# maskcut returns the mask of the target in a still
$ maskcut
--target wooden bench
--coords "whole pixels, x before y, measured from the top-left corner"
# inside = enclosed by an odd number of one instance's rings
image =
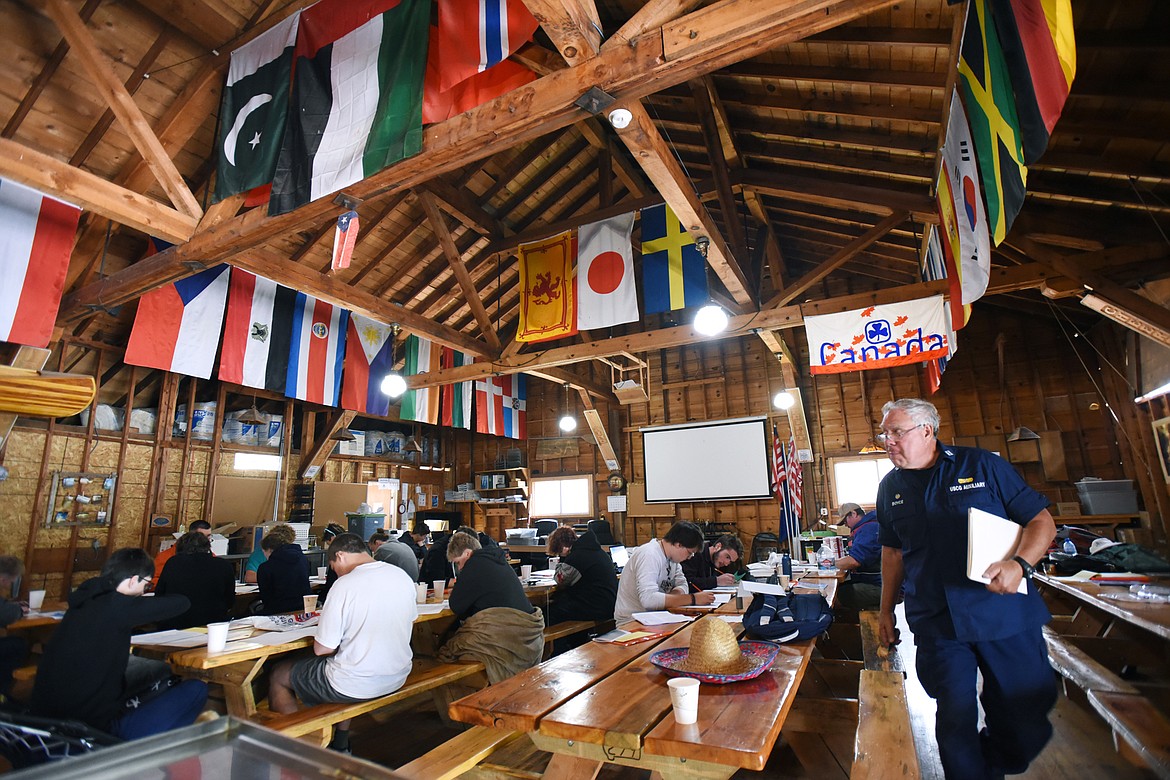
[[[474,768],[499,748],[523,736],[522,732],[504,730],[481,726],[473,726],[464,732],[396,770],[396,774],[412,780],[446,780],[457,777]]]
[[[913,780],[920,775],[905,688],[905,680],[902,672],[865,669],[860,674],[858,701],[859,707],[853,765],[850,774],[851,780],[874,778],[899,778]]]
[[[1045,625],[1043,633],[1048,649],[1050,665],[1068,681],[1073,683],[1080,691],[1105,691],[1128,694],[1139,694],[1138,690],[1089,655],[1066,638]]]
[[[889,647],[882,644],[879,638],[879,611],[861,611],[859,615],[859,627],[861,638],[864,665],[866,670],[897,672],[905,675],[905,667],[904,662],[896,647]]]
[[[1160,778],[1170,778],[1170,720],[1143,695],[1116,691],[1088,690],[1087,695],[1092,707],[1103,717],[1113,730],[1115,749],[1135,763],[1146,766]]]
[[[347,703],[332,703],[317,705],[285,715],[274,715],[261,721],[263,725],[293,737],[311,737],[323,746],[330,741],[334,725],[361,715],[367,714],[421,693],[430,692],[485,671],[482,663],[435,663],[416,659],[414,668],[401,688],[387,695],[359,702]]]
[[[544,648],[541,660],[546,660],[551,657],[553,649],[553,643],[557,640],[583,632],[593,630],[600,632],[608,631],[614,628],[614,620],[578,621],[564,621],[544,628]]]

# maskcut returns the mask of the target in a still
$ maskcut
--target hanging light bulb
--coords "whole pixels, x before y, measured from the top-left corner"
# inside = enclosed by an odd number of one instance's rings
[[[577,420],[570,410],[569,397],[570,386],[568,382],[564,384],[565,395],[562,415],[558,421],[558,425],[561,431],[569,434],[577,429]]]
[[[774,406],[781,410],[787,410],[793,407],[795,403],[795,398],[786,388],[775,394],[773,401]]]
[[[714,336],[724,331],[728,324],[728,316],[722,307],[713,303],[708,303],[697,312],[693,324],[694,329],[700,334],[706,336]]]
[[[382,392],[392,398],[398,398],[404,394],[407,389],[406,380],[397,370],[393,370],[396,358],[395,356],[396,342],[400,328],[398,324],[392,324],[391,329],[391,342],[390,365],[392,369],[383,379],[380,386]]]

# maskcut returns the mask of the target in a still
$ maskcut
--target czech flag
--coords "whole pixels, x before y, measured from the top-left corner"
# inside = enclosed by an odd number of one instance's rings
[[[221,264],[190,277],[148,292],[140,299],[124,360],[128,364],[159,369],[206,379],[211,376],[221,335],[229,285],[229,265]]]

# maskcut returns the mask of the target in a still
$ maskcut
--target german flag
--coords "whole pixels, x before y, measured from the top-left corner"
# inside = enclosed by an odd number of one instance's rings
[[[1076,70],[1076,52],[1070,0],[992,0],[993,17],[1015,94],[1025,163],[1034,163],[1045,151],[1050,135],[1067,99]]]
[[[1027,171],[1024,162],[1015,103],[1007,68],[994,25],[990,23],[988,0],[972,0],[968,5],[964,36],[958,65],[959,77],[984,189],[990,233],[996,246],[1002,242],[1023,204]]]

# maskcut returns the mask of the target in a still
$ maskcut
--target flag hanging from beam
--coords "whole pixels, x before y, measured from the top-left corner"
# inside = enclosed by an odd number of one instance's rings
[[[518,330],[515,337],[516,342],[537,342],[574,335],[578,332],[576,322],[575,285],[573,275],[574,244],[570,230],[547,239],[519,246],[519,272],[521,292]]]
[[[1015,95],[1025,162],[1031,164],[1037,161],[1046,149],[1050,135],[1068,97],[1076,71],[1076,48],[1070,0],[993,0],[993,14]]]
[[[392,371],[393,340],[392,327],[351,312],[347,328],[341,399],[342,408],[365,414],[385,416],[389,413],[390,397],[381,391],[381,383],[385,376]]]
[[[948,323],[942,295],[824,315],[805,316],[805,327],[809,348],[810,374],[827,374],[876,369],[922,362],[949,354]]]
[[[647,315],[705,304],[708,298],[706,262],[695,245],[694,239],[682,225],[667,204],[641,209],[641,242],[644,298]]]
[[[439,411],[440,389],[438,385],[407,391],[402,396],[400,411],[400,419],[437,424]],[[440,367],[440,347],[427,339],[412,334],[405,340],[404,359],[405,376],[437,372]]]
[[[788,471],[786,459],[786,447],[779,435],[776,427],[773,423],[772,429],[773,445],[772,453],[773,479],[773,491],[779,503],[780,515],[779,532],[778,536],[780,541],[798,537],[799,531],[793,532],[793,517],[788,496]]]
[[[970,0],[958,67],[959,79],[982,180],[990,234],[996,246],[1003,241],[1024,201],[1027,171],[1024,161],[1015,101],[1006,65],[994,25],[989,17],[988,0]]]
[[[790,436],[786,453],[786,458],[788,467],[787,484],[794,531],[794,536],[798,536],[802,525],[803,487],[803,469],[799,462],[793,433],[790,432]]]
[[[298,291],[295,302],[292,323],[291,349],[288,362],[285,395],[318,404],[337,406],[341,387],[349,312],[343,309]]]
[[[360,229],[360,223],[357,211],[350,210],[339,216],[335,232],[335,239],[331,259],[331,271],[348,268]]]
[[[526,411],[526,377],[522,374],[511,374],[495,377],[489,376],[475,382],[476,431],[522,440],[527,438]]]
[[[579,230],[578,297],[578,327],[585,330],[638,321],[637,294],[633,271],[631,238],[634,216],[633,212],[582,226]]]
[[[211,376],[223,324],[229,284],[229,265],[219,265],[192,276],[150,291],[140,298],[124,359],[127,364],[159,369],[206,379]]]
[[[985,209],[979,190],[979,177],[971,135],[962,104],[956,92],[952,92],[946,139],[941,153],[942,157],[936,194],[944,253],[946,273],[949,282],[952,328],[962,328],[969,317],[970,305],[985,293],[990,278],[991,252]]]
[[[472,407],[473,381],[469,380],[442,386],[440,405],[440,423],[445,426],[470,430],[472,426]],[[474,356],[443,346],[440,352],[440,369],[446,369],[469,365],[474,362]]]
[[[397,161],[419,153],[422,139],[421,112],[430,7],[430,0],[322,0],[302,12],[295,53],[290,115],[294,119],[286,130],[274,178],[269,213],[282,214],[359,181]]]
[[[78,208],[11,181],[0,179],[0,280],[0,340],[36,347],[45,347],[49,343],[62,295],[80,212]]]
[[[506,60],[486,71],[474,75],[444,91],[439,88],[440,73],[429,58],[426,73],[422,119],[423,124],[433,124],[463,113],[536,80],[536,74],[527,68],[510,60]]]
[[[285,132],[293,56],[301,12],[298,11],[257,37],[233,51],[221,103],[215,195],[215,201],[271,183]]]
[[[540,24],[521,0],[438,0],[438,32],[437,51],[441,77],[439,88],[443,91],[450,90],[461,82],[494,67],[532,38]]]
[[[283,393],[286,387],[288,360],[291,349],[292,323],[297,291],[237,268],[232,268],[218,376],[220,380]]]
[[[926,250],[922,267],[923,278],[928,281],[946,278],[944,252],[937,227],[928,225]],[[957,352],[958,345],[952,322],[947,319],[949,351],[947,356],[929,360],[924,363],[926,383],[932,395],[940,388],[943,374],[949,361]],[[970,307],[963,307],[969,312]]]

